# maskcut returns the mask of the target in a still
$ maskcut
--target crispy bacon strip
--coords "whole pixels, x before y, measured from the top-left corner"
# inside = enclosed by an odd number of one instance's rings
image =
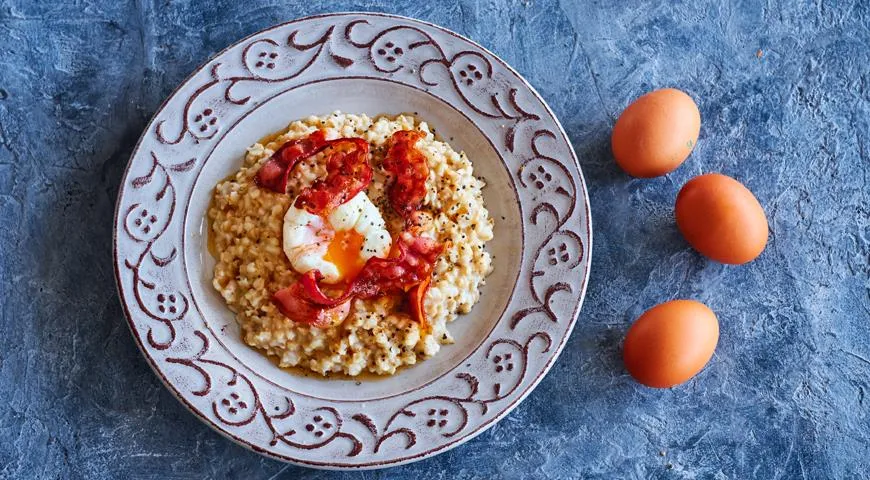
[[[435,262],[445,247],[433,239],[415,234],[416,228],[412,225],[397,238],[388,258],[372,257],[340,295],[333,297],[326,295],[320,288],[321,273],[316,270],[309,271],[297,282],[275,293],[273,299],[282,313],[293,320],[319,327],[332,325],[339,317],[343,319],[347,314],[351,298],[371,298],[388,294],[408,294],[412,316],[424,328],[428,328],[423,307],[423,300],[428,289]],[[357,137],[329,141],[315,140],[293,151],[309,151],[308,156],[327,149],[327,176],[303,191],[296,200],[295,206],[316,214],[330,211],[352,198],[371,183],[372,170],[369,164],[368,143]],[[406,224],[411,224],[425,197],[428,168],[425,157],[415,146],[424,134],[416,131],[399,131],[391,136],[383,166],[394,178],[388,190],[392,208],[405,218]],[[288,167],[280,172],[281,192],[285,191],[288,172],[297,161],[305,156],[301,153],[293,153],[292,161],[283,162],[284,154],[278,157],[277,167]],[[272,158],[258,173],[258,183],[267,187],[269,179],[278,177]],[[267,178],[261,182],[261,175]]]
[[[296,208],[304,208],[312,214],[321,214],[325,212],[330,212],[351,199],[370,184],[373,173],[369,161],[369,144],[362,138],[343,138],[335,140],[328,141],[321,151],[325,151],[328,156],[326,162],[327,174],[325,178],[317,180],[309,187],[303,190],[297,198],[295,204]]]
[[[393,248],[389,257],[385,259],[374,257],[369,260],[353,283],[356,295],[363,298],[369,298],[390,293],[404,293],[411,287],[431,277],[435,262],[443,250],[443,246],[435,240],[427,237],[418,236],[406,231],[400,234]]]
[[[444,248],[439,243],[426,237],[416,237],[408,232],[403,232],[388,258],[384,259],[374,257],[368,260],[360,274],[348,285],[343,293],[335,297],[328,296],[320,288],[321,273],[316,270],[309,271],[297,282],[275,293],[273,299],[282,313],[293,320],[319,327],[334,325],[337,318],[346,318],[351,298],[371,298],[382,295],[403,293],[407,292],[412,316],[424,329],[428,327],[422,303],[431,280],[432,271],[435,261]]]
[[[304,208],[314,215],[331,211],[352,198],[368,186],[372,178],[372,171],[369,161],[369,146],[365,140],[358,138],[344,138],[333,140],[326,140],[323,130],[319,130],[304,138],[288,142],[278,149],[257,173],[256,181],[259,186],[281,193],[285,193],[290,172],[298,162],[323,151],[328,155],[326,162],[327,176],[314,182],[311,186],[302,191],[295,202],[296,208]]]
[[[303,290],[295,289],[291,292],[295,295],[303,295],[306,301],[329,309],[342,304],[353,298],[370,298],[387,294],[404,293],[416,285],[428,280],[431,276],[435,261],[443,250],[443,246],[434,240],[427,237],[415,236],[409,232],[403,232],[393,247],[388,258],[373,257],[368,260],[361,271],[338,297],[330,297],[321,291],[319,283],[323,276],[315,269],[304,274],[298,283],[302,285]],[[294,289],[295,284],[283,290]]]
[[[290,172],[299,161],[315,154],[324,148],[327,144],[324,131],[318,130],[306,137],[288,142],[281,146],[259,170],[255,180],[258,185],[278,193],[286,193],[286,187]]]
[[[327,307],[311,302],[305,294],[305,285],[301,282],[296,282],[288,287],[277,291],[273,296],[273,301],[283,315],[295,321],[321,328],[325,328],[342,322],[349,312],[350,302],[337,303],[331,307]]]
[[[424,305],[425,296],[431,282],[431,276],[425,279],[420,283],[409,290],[407,296],[409,303],[410,311],[412,318],[420,324],[420,328],[425,331],[429,331],[429,327],[425,312]]]
[[[402,130],[394,133],[388,141],[388,149],[382,165],[392,176],[393,180],[388,193],[392,208],[404,218],[408,219],[415,211],[419,210],[426,195],[426,181],[429,171],[428,165],[425,157],[414,145],[425,136],[422,132],[409,130]]]

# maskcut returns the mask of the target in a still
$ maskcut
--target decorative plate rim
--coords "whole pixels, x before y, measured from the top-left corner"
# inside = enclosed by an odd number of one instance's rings
[[[375,12],[348,11],[310,15],[274,25],[241,38],[211,56],[188,75],[161,103],[145,127],[132,152],[124,171],[116,200],[113,229],[113,265],[117,291],[128,326],[140,351],[156,375],[171,393],[193,414],[223,436],[246,448],[269,457],[299,465],[316,468],[333,469],[362,469],[381,468],[409,463],[449,450],[476,437],[491,427],[518,406],[537,386],[552,367],[559,356],[575,326],[586,294],[591,269],[592,233],[591,210],[586,182],[576,153],[561,123],[536,89],[509,64],[486,48],[471,40],[444,27],[425,21],[399,15]],[[471,431],[421,452],[380,461],[373,461],[362,463],[344,463],[325,461],[314,461],[301,457],[294,457],[271,451],[233,433],[226,428],[219,425],[189,402],[173,383],[168,379],[154,357],[148,351],[137,329],[125,295],[121,271],[119,252],[119,225],[124,225],[121,216],[122,201],[127,190],[125,180],[129,178],[133,161],[137,157],[148,134],[158,124],[158,118],[165,110],[170,102],[214,61],[233,49],[258,36],[265,35],[278,29],[319,19],[350,17],[354,16],[371,17],[420,25],[452,37],[466,43],[483,52],[516,78],[520,83],[538,101],[554,124],[556,132],[567,147],[567,151],[579,181],[574,184],[576,207],[583,207],[585,222],[585,237],[580,240],[580,257],[577,261],[577,265],[582,267],[578,298],[573,306],[572,312],[564,332],[558,339],[551,339],[547,334],[547,346],[542,352],[552,352],[550,358],[537,370],[536,374],[507,405],[498,407],[495,415],[480,422]],[[529,337],[524,347],[527,351],[530,344],[538,338],[539,332]],[[478,349],[482,349],[495,330],[493,329]],[[378,444],[394,433],[387,434],[385,426],[385,432]],[[513,389],[501,399],[515,394]],[[502,322],[507,313],[507,305],[502,315]],[[522,386],[523,377],[514,388]],[[313,63],[319,56],[319,50],[312,60]],[[168,230],[171,220],[163,229]],[[489,347],[490,351],[496,343],[492,343]],[[537,213],[532,212],[532,216],[536,217]],[[451,372],[455,371],[459,367],[454,367]],[[185,136],[185,129],[180,133]],[[534,138],[531,146],[535,147]],[[549,295],[545,300],[549,303]],[[469,103],[470,108],[476,108]],[[329,443],[335,436],[325,443]]]

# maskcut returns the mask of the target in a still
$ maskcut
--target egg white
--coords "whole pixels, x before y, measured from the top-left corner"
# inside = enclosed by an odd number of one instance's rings
[[[359,256],[363,262],[375,256],[386,259],[393,243],[380,212],[364,192],[360,192],[349,201],[339,206],[326,218],[315,215],[291,205],[285,214],[283,228],[283,249],[294,270],[302,274],[315,269],[319,270],[324,277],[324,283],[336,283],[343,280],[337,266],[325,259],[329,245],[337,231],[354,230],[363,237],[363,244]]]

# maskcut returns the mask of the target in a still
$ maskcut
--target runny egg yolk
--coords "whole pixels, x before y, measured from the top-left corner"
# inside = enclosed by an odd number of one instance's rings
[[[363,245],[365,239],[363,235],[353,229],[347,230],[336,231],[332,240],[328,246],[326,254],[323,259],[335,265],[338,270],[340,277],[349,280],[355,277],[363,267],[365,262],[360,255]]]

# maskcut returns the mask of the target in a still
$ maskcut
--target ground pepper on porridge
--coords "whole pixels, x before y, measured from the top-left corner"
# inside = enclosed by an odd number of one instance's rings
[[[353,376],[365,372],[385,375],[438,353],[441,345],[454,342],[446,324],[470,310],[480,297],[479,289],[492,269],[492,260],[484,245],[493,237],[493,223],[483,203],[483,181],[475,177],[470,159],[435,138],[427,124],[409,115],[375,117],[337,113],[293,122],[283,133],[250,147],[240,171],[217,185],[208,214],[216,256],[213,284],[236,315],[246,343],[277,359],[281,366],[303,368],[325,375],[334,372]],[[320,286],[333,295],[353,280],[368,263],[384,262],[406,237],[408,227],[425,241],[442,246],[421,288],[413,287],[410,295],[387,294],[349,300],[320,327],[287,318],[273,299],[275,293],[303,280],[302,272],[320,271]],[[320,130],[327,140],[360,138],[366,142],[373,177],[364,190],[330,212],[325,220],[294,204],[297,197],[328,180],[330,153],[324,151],[298,161],[278,189],[267,188],[256,178],[282,146],[295,142],[300,143]],[[414,147],[423,157],[428,170],[418,206],[404,212],[388,194],[396,178],[396,169],[384,164],[393,134],[404,130],[413,131]],[[342,249],[331,248],[341,242]]]

